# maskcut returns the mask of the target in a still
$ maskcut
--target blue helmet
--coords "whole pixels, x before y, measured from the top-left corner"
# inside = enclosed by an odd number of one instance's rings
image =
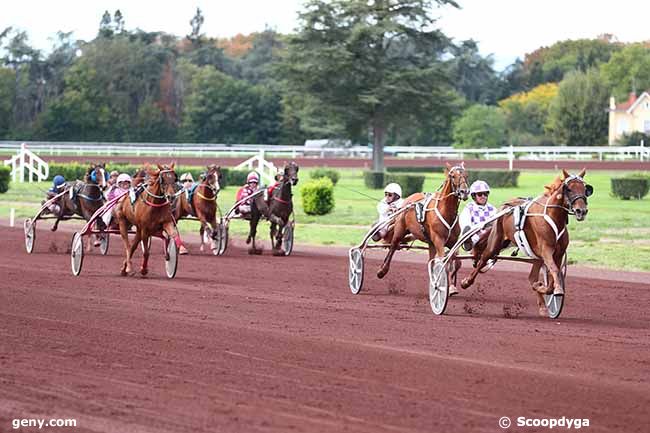
[[[64,184],[65,182],[65,178],[61,175],[56,175],[53,179],[54,186],[58,187]]]

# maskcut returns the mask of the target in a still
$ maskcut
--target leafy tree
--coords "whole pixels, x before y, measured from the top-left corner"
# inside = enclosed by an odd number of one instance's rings
[[[272,75],[273,71],[272,67],[280,58],[280,54],[284,47],[284,43],[281,36],[275,30],[267,29],[262,32],[255,34],[249,50],[243,54],[240,61],[241,67],[241,77],[247,81],[254,84],[264,83],[271,85],[275,82]]]
[[[199,46],[202,38],[201,28],[204,22],[204,17],[200,9],[201,8],[197,8],[196,12],[193,18],[191,19],[190,24],[192,28],[191,33],[187,37],[192,43]]]
[[[114,30],[116,34],[119,34],[124,33],[125,29],[125,23],[123,15],[119,9],[117,9],[114,14],[113,20],[114,24]]]
[[[640,92],[650,89],[650,47],[643,44],[632,44],[627,46],[617,53],[613,54],[609,62],[601,66],[601,73],[603,78],[613,91],[613,95],[620,100],[625,100],[630,92]]]
[[[515,145],[538,144],[548,138],[545,135],[550,105],[557,95],[559,86],[555,83],[548,83],[537,86],[528,92],[521,92],[513,95],[503,100],[499,101],[499,105],[502,109],[506,119],[506,125],[511,144]]]
[[[570,72],[560,84],[557,96],[551,104],[549,114],[549,126],[557,142],[570,146],[581,146],[600,145],[607,142],[608,125],[606,108],[608,103],[609,90],[596,69],[591,69],[586,72]]]
[[[192,141],[230,143],[258,143],[277,144],[279,137],[280,111],[280,98],[265,88],[251,86],[244,82],[232,78],[210,67],[203,67],[191,72],[193,76],[190,91],[186,98],[181,129],[182,138]]]
[[[451,74],[455,89],[472,103],[495,104],[499,96],[499,79],[493,68],[494,61],[491,55],[486,57],[482,57],[479,52],[477,43],[472,40],[462,41],[458,46],[453,46],[451,50],[454,57],[451,61]]]
[[[453,131],[454,147],[461,148],[481,148],[486,147],[491,148],[503,146],[506,140],[505,119],[503,114],[500,109],[496,107],[476,104],[472,106],[465,111],[459,119],[455,122]]]
[[[4,137],[6,139],[12,126],[14,94],[15,90],[15,73],[12,69],[6,68],[0,68],[0,137]]]
[[[100,23],[98,37],[109,38],[113,36],[114,31],[113,33],[112,19],[110,14],[107,9],[102,16]]]
[[[387,132],[392,125],[405,124],[428,112],[444,111],[448,108],[440,103],[440,95],[449,88],[447,71],[440,59],[449,41],[440,31],[433,29],[434,21],[430,14],[433,4],[448,4],[458,7],[452,0],[344,0],[309,0],[300,16],[300,32],[289,39],[288,52],[279,71],[284,75],[288,91],[308,96],[323,114],[319,117],[332,119],[354,134],[371,127],[373,139],[373,170],[383,170],[383,149]]]

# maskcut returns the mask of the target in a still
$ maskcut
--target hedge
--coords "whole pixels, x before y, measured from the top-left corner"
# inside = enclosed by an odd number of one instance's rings
[[[432,167],[423,167],[407,166],[402,167],[389,167],[386,169],[390,174],[390,172],[399,173],[440,173],[444,172],[444,167],[440,166]]]
[[[488,170],[477,170],[467,169],[468,181],[470,184],[477,180],[482,180],[488,183],[491,188],[504,188],[517,187],[518,183],[519,171],[510,171],[502,170],[504,171]]]
[[[407,197],[417,192],[422,192],[425,176],[421,175],[397,174],[387,173],[384,178],[386,184],[393,182],[399,184],[402,189],[403,197]]]
[[[340,178],[340,175],[338,171],[324,167],[318,167],[311,171],[310,176],[313,179],[317,179],[325,177],[330,179],[335,186]]]
[[[328,177],[323,177],[318,179],[309,181],[300,188],[303,208],[304,212],[309,215],[324,215],[330,212],[334,209],[333,183]]]
[[[83,179],[88,168],[92,162],[86,162],[82,163],[74,161],[66,163],[49,162],[49,175],[48,180],[52,180],[54,176],[61,174],[68,180]],[[221,188],[224,188],[229,185],[244,185],[248,171],[234,170],[227,168],[221,168],[222,176]],[[109,172],[115,170],[121,173],[123,172],[133,174],[142,167],[142,165],[108,162],[105,167]],[[179,176],[187,172],[191,173],[196,182],[200,177],[201,173],[205,172],[206,168],[202,166],[179,166],[175,166],[175,171]]]
[[[628,200],[632,198],[641,199],[647,195],[650,185],[650,181],[646,176],[633,175],[619,178],[611,178],[612,194],[624,200]]]
[[[374,189],[380,189],[384,188],[384,172],[365,171],[364,174],[364,183],[367,188]]]
[[[8,191],[11,178],[10,175],[12,170],[8,167],[0,166],[0,193],[4,193]]]

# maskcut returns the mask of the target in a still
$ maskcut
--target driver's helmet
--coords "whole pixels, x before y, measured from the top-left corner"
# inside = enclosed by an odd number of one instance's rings
[[[487,182],[481,180],[477,180],[471,184],[470,188],[470,192],[471,194],[475,194],[481,192],[485,192],[489,193],[490,192],[490,188]]]
[[[391,193],[395,194],[401,198],[402,194],[402,190],[400,185],[396,183],[390,183],[384,188],[384,193]]]
[[[246,182],[249,183],[255,183],[259,184],[259,176],[257,172],[253,171],[247,175]]]
[[[65,183],[65,178],[61,175],[56,175],[53,179],[53,183],[55,187],[59,189],[63,187]]]
[[[119,174],[116,181],[118,185],[123,182],[127,182],[131,183],[132,181],[131,177],[130,175],[126,173],[121,173],[123,174]]]

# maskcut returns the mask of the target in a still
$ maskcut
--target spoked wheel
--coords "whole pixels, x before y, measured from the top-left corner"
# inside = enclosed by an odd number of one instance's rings
[[[218,247],[216,255],[220,256],[225,254],[228,244],[229,237],[228,232],[228,226],[224,223],[218,224]]]
[[[104,232],[99,234],[100,244],[100,253],[105,256],[108,252],[109,248],[109,233]]]
[[[80,233],[76,232],[73,236],[72,240],[71,249],[71,266],[73,275],[78,276],[81,272],[83,261],[84,250],[83,243],[83,239]]]
[[[289,256],[291,253],[293,248],[294,234],[294,222],[289,222],[285,227],[283,233],[282,244],[285,256]]]
[[[165,239],[166,246],[165,263],[165,267],[167,278],[171,279],[175,277],[177,271],[178,259],[178,252],[175,241],[172,239]]]
[[[361,289],[363,284],[364,270],[364,265],[363,252],[358,248],[353,248],[349,250],[349,285],[351,292],[355,295],[359,293]]]
[[[448,277],[447,272],[441,260],[437,261],[435,259],[429,261],[428,265],[429,277],[429,299],[431,308],[434,314],[438,315],[442,315],[446,308],[448,301]]]
[[[554,295],[556,294],[543,295],[549,318],[554,319],[558,318],[561,314],[566,294],[566,288],[565,283],[567,268],[567,255],[565,254],[562,259],[562,263],[560,267],[560,280],[559,282],[565,295]],[[546,266],[542,266],[544,285],[548,287],[550,280],[550,274]]]
[[[33,221],[29,218],[24,221],[25,246],[27,254],[31,254],[33,251],[35,239],[35,229],[36,221]]]

